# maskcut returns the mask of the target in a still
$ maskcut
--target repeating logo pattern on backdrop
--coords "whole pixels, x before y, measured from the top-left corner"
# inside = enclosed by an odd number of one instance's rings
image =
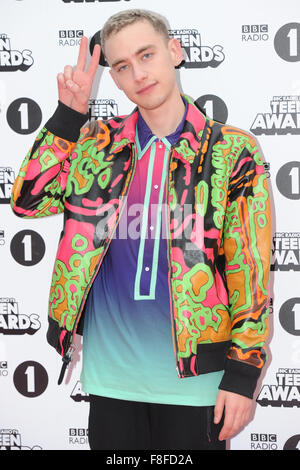
[[[251,132],[258,136],[281,136],[295,143],[295,153],[287,157],[290,161],[280,161],[280,166],[274,181],[281,196],[287,199],[286,203],[300,199],[300,157],[296,140],[300,133],[300,91],[291,89],[288,93],[267,98],[267,104],[262,103],[256,116],[250,116]],[[294,363],[295,367],[278,367],[274,377],[261,387],[257,400],[258,405],[265,408],[290,408],[293,420],[293,408],[296,414],[300,407],[300,370],[299,366],[300,302],[299,292],[295,292],[288,298],[282,299],[277,292],[274,308],[280,325],[275,335],[291,335],[291,349],[298,346],[297,359],[291,354],[289,365]],[[291,22],[279,27],[276,32],[271,24],[243,24],[237,31],[243,52],[256,44],[269,55],[267,48],[273,40],[272,52],[284,71],[300,62],[300,23]],[[9,387],[11,376],[17,392],[27,399],[40,397],[48,388],[49,382],[48,373],[44,365],[34,360],[27,360],[17,365],[0,349],[0,381]],[[170,35],[180,40],[184,54],[184,61],[180,66],[190,69],[217,68],[222,64],[228,55],[221,44],[208,44],[203,34],[196,28],[170,29]],[[0,337],[13,336],[12,341],[20,342],[22,334],[27,342],[38,338],[32,336],[42,328],[39,315],[24,310],[22,299],[2,296],[0,300]],[[44,258],[46,246],[42,236],[29,228],[17,232],[9,242],[4,216],[0,232],[0,249],[5,250],[9,243],[13,260],[24,267],[27,272]],[[287,281],[300,271],[300,230],[294,232],[277,230],[273,237],[272,271],[282,271],[278,275]],[[22,137],[37,131],[43,120],[41,108],[35,100],[21,94],[12,97],[6,112],[7,123],[11,130]],[[16,40],[7,28],[6,32],[0,34],[0,72],[34,72],[36,55],[24,41]],[[288,433],[281,445],[278,427],[274,425],[274,433],[258,426],[246,439],[251,450],[277,450],[280,446],[285,450],[300,450],[300,434]],[[25,436],[24,430],[14,423],[4,429],[0,429],[0,450],[41,450],[40,444]],[[228,121],[228,105],[219,97],[213,94],[207,94],[199,97],[196,101],[209,117],[223,123]],[[118,103],[108,94],[109,98],[89,99],[89,120],[106,119],[120,115]],[[0,166],[0,204],[8,205],[16,173],[11,160],[6,160]],[[56,47],[79,47],[81,38],[85,32],[81,29],[57,29],[55,41]],[[71,447],[88,445],[88,432],[84,425],[74,422],[66,431],[66,444]],[[130,0],[61,0],[62,5],[97,5],[116,7],[129,4]],[[69,399],[77,404],[90,402],[88,394],[83,393],[79,379],[73,386]],[[275,157],[271,152],[267,157],[269,161],[264,163],[266,175],[270,177],[270,161],[275,164]],[[281,93],[288,90],[290,77],[288,73]],[[90,53],[98,39],[98,31],[90,42]],[[0,117],[4,109],[3,92],[0,101]],[[101,54],[100,65],[107,66],[104,58]],[[8,207],[2,206],[3,211],[9,211]],[[294,79],[299,79],[295,70]],[[80,23],[71,27],[82,27]],[[74,11],[82,11],[80,7]]]
[[[29,314],[19,313],[19,302],[17,302],[15,298],[8,298],[2,297],[0,300],[0,333],[7,335],[22,335],[27,334],[31,335],[35,333],[40,329],[41,325],[38,314],[33,313]]]
[[[211,94],[207,94],[201,96],[194,101],[200,108],[204,110],[206,115],[210,118],[214,120],[225,124],[227,120],[228,116],[228,109],[226,103],[219,97],[215,95]]]
[[[4,245],[5,245],[5,231],[2,229],[0,229],[0,247]]]
[[[262,112],[257,114],[250,128],[251,132],[256,135],[273,135],[300,134],[300,96],[298,95],[294,96],[283,95],[279,96],[274,96],[270,101],[271,112]]]
[[[11,254],[16,262],[24,266],[32,266],[37,264],[41,261],[44,256],[46,248],[44,240],[40,234],[35,231],[29,229],[25,229],[15,234],[12,239],[10,245]]]
[[[276,374],[276,384],[264,384],[256,400],[258,404],[262,406],[281,407],[281,406],[290,408],[293,407],[300,407],[300,369],[292,368],[279,368]]]
[[[180,41],[184,56],[184,60],[182,64],[185,68],[199,68],[212,67],[214,68],[218,66],[224,61],[225,57],[223,50],[223,46],[219,45],[209,46],[202,42],[202,37],[197,29],[173,29],[169,31],[169,37],[176,38]]]
[[[0,167],[0,204],[9,204],[10,202],[12,186],[13,186],[15,179],[15,172],[12,168],[7,166],[8,167]]]
[[[283,448],[283,450],[300,450],[300,434],[299,434],[291,437],[287,440]]]
[[[9,37],[6,33],[0,33],[0,72],[10,72],[19,70],[24,72],[28,70],[32,66],[34,62],[32,55],[32,51],[28,49],[21,50],[15,50],[12,48],[11,41]]]
[[[268,24],[253,24],[251,25],[242,25],[242,38],[241,36],[242,41],[247,42],[255,42],[266,41],[269,39],[268,28]]]
[[[274,271],[280,270],[281,271],[300,271],[300,232],[275,232],[273,239],[273,246],[272,255],[271,270]]]
[[[255,451],[260,450],[278,450],[277,439],[277,435],[273,433],[263,433],[259,432],[261,433],[251,433],[251,438],[250,449]]]
[[[106,120],[119,115],[119,111],[117,102],[112,98],[106,99],[103,98],[99,99],[89,99],[89,110],[88,112],[89,116],[89,120],[96,120],[101,119]]]
[[[80,46],[80,42],[83,35],[84,35],[84,31],[82,30],[59,30],[58,34],[59,38],[58,45],[61,46]]]
[[[39,105],[33,100],[25,97],[22,97],[15,100],[8,106],[7,113],[7,122],[11,129],[16,133],[25,135],[30,134],[35,131],[40,127],[42,120],[42,112]]]
[[[84,428],[69,428],[68,439],[68,444],[73,445],[78,445],[88,444],[88,429]]]
[[[292,335],[296,336],[300,336],[300,297],[296,297],[287,300],[283,303],[279,311],[279,320],[282,327],[285,331]],[[299,384],[300,386],[300,381]]]
[[[8,364],[6,360],[4,361],[0,359],[0,378],[3,377],[7,377],[9,372],[8,369]]]
[[[300,23],[293,22],[284,25],[278,30],[275,36],[274,41],[274,47],[276,52],[280,58],[288,62],[296,62],[300,60]]]
[[[42,450],[42,448],[38,445],[31,446],[25,445],[23,445],[22,439],[22,435],[18,429],[0,429],[0,450]],[[27,440],[26,443],[27,445]]]
[[[39,396],[44,393],[48,385],[48,374],[46,370],[43,365],[35,361],[25,361],[18,366],[15,370],[13,376],[13,381],[16,388],[20,394],[26,397],[30,398],[34,398]]]
[[[300,161],[291,161],[282,165],[277,174],[276,179],[276,184],[279,191],[283,196],[289,199],[295,200],[300,198]],[[300,150],[296,150],[298,151],[300,157]]]

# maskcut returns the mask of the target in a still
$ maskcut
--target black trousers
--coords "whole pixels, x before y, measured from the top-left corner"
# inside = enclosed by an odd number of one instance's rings
[[[89,436],[89,443],[91,450],[221,450],[225,450],[226,441],[219,441],[218,436],[223,424],[224,417],[218,425],[213,423],[214,411],[214,406],[204,407],[156,404],[114,399],[90,395],[90,406],[88,432]]]

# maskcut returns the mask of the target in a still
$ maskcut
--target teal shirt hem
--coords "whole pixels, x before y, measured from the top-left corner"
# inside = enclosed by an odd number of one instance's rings
[[[106,386],[102,388],[99,384],[95,385],[87,382],[81,376],[81,383],[83,392],[94,395],[117,399],[150,403],[176,405],[189,406],[214,406],[216,403],[217,394],[219,390],[218,387],[222,378],[224,371],[218,371],[198,376],[179,379],[177,380],[184,381],[189,380],[196,381],[198,378],[199,384],[199,394],[187,395],[183,386],[182,395],[166,393],[162,395],[151,392],[148,393],[144,391],[140,393],[126,390],[126,391],[114,389],[110,389]],[[203,386],[203,381],[205,381],[205,386]]]

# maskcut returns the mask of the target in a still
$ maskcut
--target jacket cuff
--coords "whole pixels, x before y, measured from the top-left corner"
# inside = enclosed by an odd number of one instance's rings
[[[257,383],[259,377],[262,370],[247,363],[246,363],[232,359],[226,359],[225,365],[225,369],[223,377],[220,383],[219,388],[220,389],[228,391],[242,395],[252,399]]]
[[[46,129],[56,136],[71,142],[75,142],[79,139],[81,126],[82,127],[88,119],[88,114],[83,114],[74,110],[61,102],[62,101],[58,101],[58,105],[53,115],[47,122],[45,125]]]

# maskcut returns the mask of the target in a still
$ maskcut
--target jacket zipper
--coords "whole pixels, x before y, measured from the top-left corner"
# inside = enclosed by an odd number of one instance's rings
[[[84,293],[83,298],[74,322],[73,328],[70,335],[69,344],[67,344],[67,350],[62,359],[63,364],[60,373],[58,381],[58,385],[61,384],[66,370],[69,364],[72,360],[73,354],[76,347],[71,341],[73,340],[86,300],[87,296],[85,295],[88,291],[93,283],[98,273],[105,255],[108,249],[110,244],[119,222],[121,216],[124,209],[125,204],[124,203],[121,209],[118,220],[113,229],[111,235],[105,248],[100,262],[95,270],[94,274],[92,278],[86,288]],[[132,172],[130,180],[128,184],[126,193],[123,197],[127,196],[132,182],[135,171],[136,165],[136,150],[134,144],[132,148],[133,152],[133,157]]]
[[[180,365],[178,359],[178,345],[176,339],[176,334],[175,321],[173,311],[173,301],[171,281],[171,261],[170,263],[171,253],[170,247],[171,243],[170,222],[170,215],[169,192],[169,186],[170,166],[172,159],[173,150],[171,146],[171,151],[168,166],[168,182],[166,186],[167,212],[167,231],[168,229],[167,238],[167,247],[168,269],[168,279],[169,293],[170,311],[170,315],[172,336],[173,346],[175,357],[176,370],[179,378],[183,377],[180,371]]]

